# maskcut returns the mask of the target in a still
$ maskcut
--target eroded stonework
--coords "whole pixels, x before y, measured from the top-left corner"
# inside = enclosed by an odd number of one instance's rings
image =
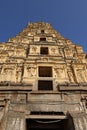
[[[87,130],[87,57],[82,48],[82,46],[76,44],[60,35],[49,23],[39,22],[35,23],[29,23],[25,29],[15,37],[8,40],[8,42],[0,44],[0,130],[31,130],[35,128],[33,121],[36,120],[36,122],[41,123],[41,121],[48,120],[48,122],[53,121],[61,121],[61,123],[56,125],[57,126],[57,130],[61,129],[62,130]],[[47,127],[49,125],[44,126],[40,124],[37,128],[54,128],[54,126]],[[31,122],[31,124],[28,123]]]

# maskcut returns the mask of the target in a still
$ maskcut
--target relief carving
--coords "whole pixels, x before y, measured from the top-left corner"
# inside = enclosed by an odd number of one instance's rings
[[[37,52],[37,48],[38,47],[34,46],[30,49],[30,53],[32,54],[36,54]]]
[[[54,68],[55,72],[55,77],[63,78],[67,78],[67,74],[65,70],[65,66],[63,66],[59,65],[57,68],[57,66]]]
[[[32,47],[32,51],[35,53],[36,53],[37,47]]]
[[[22,68],[21,67],[17,67],[16,72],[16,82],[20,82],[22,77]]]
[[[6,65],[7,64],[3,65],[4,66],[0,67],[0,80],[1,82],[6,81],[15,82],[15,66],[13,65],[14,66]]]
[[[34,37],[34,42],[38,42],[40,38],[38,37]]]
[[[87,71],[86,66],[82,64],[83,65],[76,65],[75,64],[74,69],[76,76],[77,82],[84,83],[82,82],[87,82]]]
[[[77,69],[77,78],[79,82],[85,82],[85,80],[83,70],[79,69]]]
[[[22,43],[24,43],[28,44],[29,42],[29,40],[28,39],[24,39],[23,38]]]
[[[5,81],[14,81],[14,70],[10,68],[5,68],[4,71]],[[3,76],[3,78],[4,78],[4,77]]]
[[[12,75],[12,69],[6,69],[5,72],[8,76],[9,81]]]
[[[72,72],[70,71],[67,72],[69,79],[69,81],[72,83],[76,82],[74,80],[74,76]]]
[[[64,40],[58,40],[58,44],[61,45],[65,45],[66,44]]]
[[[8,52],[2,51],[0,53],[0,62],[5,62],[6,60],[9,56]]]
[[[59,54],[63,57],[64,57],[64,53],[63,48],[61,48],[63,49],[59,48]]]
[[[35,77],[36,75],[36,67],[29,67],[27,68],[28,74],[28,76],[31,77]]]
[[[7,58],[2,56],[0,56],[0,61],[1,63],[6,61]]]
[[[36,66],[32,65],[25,65],[24,68],[24,72],[23,76],[24,78],[35,77],[36,75]]]
[[[4,80],[3,73],[3,68],[1,66],[0,71],[0,82]]]
[[[56,50],[56,48],[51,48],[51,53],[54,54],[55,54]]]
[[[17,49],[15,52],[15,54],[17,57],[21,56],[25,56],[25,50],[23,49]]]
[[[42,57],[41,60],[43,62],[48,62],[49,58],[47,57]]]
[[[71,49],[69,48],[65,48],[64,50],[66,58],[67,57],[73,57],[73,53]]]
[[[56,47],[52,47],[50,48],[51,52],[50,52],[52,55],[59,54],[58,48]]]

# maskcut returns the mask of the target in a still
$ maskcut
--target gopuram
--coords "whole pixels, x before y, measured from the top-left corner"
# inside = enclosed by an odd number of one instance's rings
[[[26,28],[17,35],[15,37],[11,38],[6,42],[0,43],[0,130],[46,130],[50,129],[51,130],[87,130],[87,55],[83,50],[82,46],[74,43],[70,40],[65,38],[58,33],[49,23],[41,22],[34,23],[29,23]]]

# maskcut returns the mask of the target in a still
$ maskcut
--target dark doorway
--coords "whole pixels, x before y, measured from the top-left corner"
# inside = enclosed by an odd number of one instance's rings
[[[38,83],[38,90],[53,90],[53,82],[51,81],[39,80]]]
[[[32,112],[31,113],[32,116],[33,114],[33,118],[31,117],[30,119],[26,119],[26,130],[37,130],[35,129],[42,130],[75,130],[75,129],[72,116],[68,113],[67,113],[65,118],[64,119],[62,118],[61,117],[65,115],[63,112],[43,112],[45,111],[39,112],[34,112],[36,111]],[[52,118],[53,115],[60,116],[58,115],[62,116],[59,118],[61,119],[56,119]],[[45,119],[44,117],[44,119],[40,117],[41,118],[36,118],[38,117],[39,117],[39,115],[43,117],[44,114],[46,117]],[[34,117],[35,115],[36,117],[35,119]],[[49,118],[50,115],[51,118]]]
[[[67,129],[68,119],[61,119],[63,120],[55,119],[27,119],[26,122],[26,130],[37,130],[35,129],[42,130],[49,130],[47,129],[52,130],[70,130],[68,129]]]
[[[39,72],[39,77],[52,77],[52,67],[40,66],[38,70],[39,70],[38,74]]]

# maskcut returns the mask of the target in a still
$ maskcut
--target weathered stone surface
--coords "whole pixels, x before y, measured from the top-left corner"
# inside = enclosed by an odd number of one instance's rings
[[[81,46],[76,44],[60,35],[49,23],[41,22],[35,23],[29,23],[26,28],[15,37],[14,38],[10,38],[8,42],[0,44],[0,130],[27,130],[31,128],[33,123],[32,122],[30,127],[27,122],[35,118],[37,121],[37,117],[44,120],[49,119],[53,120],[51,118],[60,120],[61,118],[62,123],[58,124],[58,129],[67,130],[82,130],[87,130],[87,57],[83,50]],[[62,128],[63,127],[59,124],[63,124],[66,129]],[[63,120],[64,117],[64,121]]]

